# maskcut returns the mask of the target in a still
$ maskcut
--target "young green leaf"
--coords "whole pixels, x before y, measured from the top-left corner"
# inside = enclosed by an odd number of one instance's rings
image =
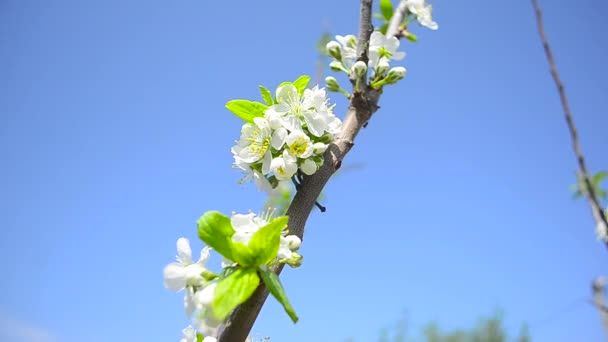
[[[212,306],[214,315],[220,320],[224,319],[239,305],[249,299],[260,283],[259,277],[255,268],[240,268],[232,273],[231,275],[219,281],[215,290]]]
[[[271,93],[268,89],[261,85],[259,85],[260,92],[263,99],[269,107],[270,106],[274,104],[273,101]]]
[[[374,13],[373,16],[378,19],[384,21],[382,22],[386,22],[386,20],[382,14],[378,13]]]
[[[293,82],[294,86],[298,89],[298,94],[301,96],[306,88],[311,78],[312,77],[305,75],[303,75]]]
[[[290,303],[287,297],[284,289],[280,281],[278,276],[271,270],[266,267],[262,267],[264,268],[260,268],[260,274],[266,286],[270,292],[282,305],[285,311],[289,316],[295,324],[299,319],[293,308]]]
[[[276,218],[271,222],[258,230],[252,237],[249,243],[249,249],[254,258],[254,263],[252,266],[258,266],[267,264],[271,262],[275,259],[278,252],[282,230],[287,226],[288,220],[288,216],[282,216]]]
[[[199,238],[209,246],[228,259],[236,261],[232,254],[232,245],[233,243],[231,239],[234,232],[229,218],[217,211],[208,211],[199,218],[197,222]]]
[[[199,333],[197,333],[196,338],[197,338],[197,342],[202,342],[204,339],[203,335]]]
[[[267,106],[259,102],[237,99],[239,100],[232,100],[226,103],[226,108],[232,112],[237,116],[246,122],[253,123],[253,119],[256,117],[260,117],[264,115],[264,112],[267,108]]]
[[[254,256],[249,247],[241,242],[232,243],[232,253],[234,260],[240,265],[246,267],[252,267],[256,266]]]
[[[390,0],[381,0],[380,3],[380,9],[384,18],[386,21],[390,21],[390,20],[393,15],[393,6]]]

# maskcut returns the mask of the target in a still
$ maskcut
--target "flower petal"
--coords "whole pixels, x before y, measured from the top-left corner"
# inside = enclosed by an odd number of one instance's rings
[[[182,237],[177,240],[178,261],[185,265],[193,263],[192,258],[192,251],[188,239]]]
[[[185,269],[182,264],[174,262],[165,267],[163,272],[164,274],[164,283],[165,287],[173,291],[180,291],[185,287],[186,283],[186,274]]]

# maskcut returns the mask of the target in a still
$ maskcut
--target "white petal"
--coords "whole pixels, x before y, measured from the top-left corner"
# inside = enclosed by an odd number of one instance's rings
[[[202,274],[205,270],[205,268],[199,264],[192,264],[185,267],[185,273],[186,283],[187,285],[196,286],[201,286],[203,285],[205,281],[203,277],[202,278]]]
[[[287,85],[280,86],[276,91],[276,99],[278,103],[287,103],[293,99],[298,97],[298,92],[296,87],[292,84],[285,84]]]
[[[171,290],[176,291],[180,291],[185,287],[186,283],[186,273],[184,267],[179,263],[174,262],[166,266],[163,271],[164,275],[164,283],[165,287]]]
[[[396,37],[392,37],[388,39],[387,39],[384,46],[387,51],[391,53],[395,53],[395,52],[398,48],[400,44],[398,39]]]
[[[395,60],[402,60],[405,56],[406,55],[405,52],[397,51],[392,55],[392,59]]]
[[[212,283],[201,291],[197,292],[197,304],[203,307],[206,307],[211,305],[213,301],[213,298],[215,290],[217,283]]]
[[[317,171],[317,167],[315,162],[313,160],[309,159],[305,159],[303,163],[300,165],[300,169],[307,175],[311,175],[315,173]]]
[[[370,40],[370,46],[369,44],[370,49],[378,48],[384,45],[386,39],[384,35],[378,31],[374,31],[371,35]]]
[[[304,114],[304,118],[307,125],[308,131],[313,135],[317,137],[321,137],[324,133],[327,127],[327,122],[323,116],[318,113],[308,112]]]
[[[199,261],[198,259],[197,263],[203,266],[205,266],[209,257],[211,248],[207,246],[205,246],[201,251]]]
[[[196,306],[193,287],[187,287],[186,289],[186,293],[184,299],[184,304],[187,316],[189,319],[192,315],[192,314],[196,308]]]
[[[186,265],[192,263],[192,253],[191,248],[189,242],[189,240],[185,238],[180,238],[177,240],[177,244],[178,260],[182,263]]]
[[[278,150],[282,147],[285,142],[288,133],[286,129],[282,127],[273,132],[271,140],[271,143],[272,147]]]
[[[262,170],[262,175],[267,175],[270,171],[270,165],[272,160],[272,156],[270,150],[267,150],[262,160],[262,167],[261,172]],[[255,179],[257,175],[254,174],[254,179]],[[254,173],[259,173],[256,171],[254,171]]]
[[[252,225],[253,223],[253,217],[255,217],[255,213],[249,213],[247,214],[236,214],[232,215],[231,220],[231,224],[234,230],[237,230],[246,229]]]

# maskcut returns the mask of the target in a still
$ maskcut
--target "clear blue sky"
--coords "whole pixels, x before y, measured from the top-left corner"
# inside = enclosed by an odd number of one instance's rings
[[[43,1],[7,0],[0,2],[0,158],[0,258],[4,260],[0,304],[0,340],[9,341],[89,341],[178,341],[187,322],[181,296],[163,288],[162,268],[175,257],[175,239],[188,236],[196,250],[203,246],[196,238],[195,220],[205,211],[213,209],[225,212],[259,210],[264,198],[252,185],[238,186],[239,172],[231,169],[230,145],[238,138],[241,122],[224,108],[225,101],[236,98],[258,98],[257,84],[274,87],[280,82],[313,73],[317,55],[314,46],[324,28],[335,34],[357,33],[358,1],[117,1]],[[575,163],[558,99],[538,38],[529,1],[434,1],[435,16],[441,28],[436,33],[416,28],[420,42],[405,45],[408,76],[397,86],[388,88],[381,100],[382,108],[359,137],[345,164],[364,165],[332,180],[326,191],[326,214],[312,213],[303,245],[304,267],[284,272],[283,282],[302,320],[294,326],[274,301],[267,302],[253,332],[277,342],[338,342],[350,336],[361,342],[374,341],[382,327],[390,326],[407,311],[413,329],[435,318],[445,328],[472,326],[478,317],[502,306],[509,331],[516,332],[521,322],[528,321],[535,341],[602,341],[599,314],[587,302],[592,278],[608,272],[608,251],[595,240],[593,223],[586,203],[572,200],[567,188],[574,180]],[[581,136],[582,144],[592,170],[608,168],[606,34],[608,5],[602,0],[566,1],[542,1],[547,28]],[[336,112],[343,116],[345,102],[340,100]]]

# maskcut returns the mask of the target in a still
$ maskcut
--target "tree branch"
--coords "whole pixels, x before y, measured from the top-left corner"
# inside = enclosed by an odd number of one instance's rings
[[[594,219],[597,224],[606,231],[608,228],[608,222],[605,214],[598,200],[588,172],[580,144],[578,139],[578,135],[570,109],[568,100],[566,96],[564,86],[558,73],[550,46],[544,29],[541,10],[537,0],[531,0],[535,11],[538,30],[550,69],[551,74],[557,87],[565,117],[568,127],[574,152],[578,163],[578,176],[582,178],[587,190],[585,194],[591,208]],[[604,243],[608,248],[608,240]]]
[[[342,126],[342,132],[328,148],[324,156],[324,163],[315,174],[303,178],[300,188],[296,193],[286,213],[289,218],[289,232],[303,239],[305,224],[319,195],[331,176],[340,168],[343,159],[350,150],[354,144],[354,140],[360,130],[378,108],[379,93],[373,89],[369,88],[367,84],[361,84],[361,92],[352,96],[347,113]],[[266,287],[262,284],[256,290],[250,299],[238,307],[229,318],[220,337],[218,342],[236,342],[245,341],[268,295]],[[357,49],[359,60],[367,61],[367,52],[370,36],[373,30],[371,22],[372,14],[372,0],[361,0],[359,39]],[[273,270],[278,274],[283,270],[283,264]]]
[[[388,27],[387,32],[387,37],[395,36],[400,32],[399,27],[402,22],[407,10],[407,6],[408,0],[401,0],[397,8],[394,12]]]

